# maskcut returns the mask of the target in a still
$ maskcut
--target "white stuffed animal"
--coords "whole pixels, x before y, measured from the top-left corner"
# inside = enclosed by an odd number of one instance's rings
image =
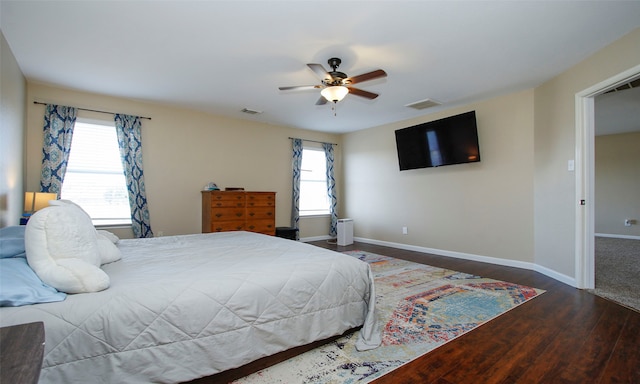
[[[109,276],[100,268],[103,258],[114,261],[120,258],[119,249],[108,239],[101,235],[103,239],[99,241],[99,236],[89,217],[84,210],[75,204],[67,201],[59,200],[50,202],[50,206],[36,212],[28,221],[25,232],[25,247],[28,263],[42,281],[62,292],[71,293],[96,292],[108,288],[110,284]]]

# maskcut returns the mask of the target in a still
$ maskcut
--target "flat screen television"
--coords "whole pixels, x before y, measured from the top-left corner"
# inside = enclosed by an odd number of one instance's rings
[[[395,131],[399,167],[401,171],[415,169],[466,163],[479,162],[480,158],[475,111],[471,111],[466,113],[401,129]]]

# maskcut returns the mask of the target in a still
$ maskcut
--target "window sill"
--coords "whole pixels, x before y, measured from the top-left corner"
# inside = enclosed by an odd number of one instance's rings
[[[124,223],[122,224],[94,224],[95,228],[98,229],[131,229],[133,225]]]
[[[330,214],[328,213],[324,214],[308,214],[306,215],[300,214],[300,219],[309,218],[315,218],[326,217],[330,217]]]

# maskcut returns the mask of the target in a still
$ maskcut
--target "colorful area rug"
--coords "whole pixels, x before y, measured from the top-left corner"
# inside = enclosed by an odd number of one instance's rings
[[[366,383],[430,351],[544,292],[537,289],[402,260],[361,251],[350,251],[345,253],[369,263],[375,278],[378,314],[383,330],[382,346],[370,351],[358,352],[354,348],[357,332],[236,381],[241,384],[268,383],[299,383],[340,384]]]

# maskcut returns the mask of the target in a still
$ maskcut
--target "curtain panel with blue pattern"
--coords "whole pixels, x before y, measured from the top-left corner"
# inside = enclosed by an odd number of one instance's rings
[[[292,194],[291,225],[294,229],[299,229],[299,219],[300,183],[301,170],[303,146],[301,139],[294,139],[292,141],[292,150],[293,148],[292,157]],[[296,234],[300,233],[296,230]],[[297,239],[300,237],[297,234]]]
[[[43,132],[43,152],[40,188],[42,192],[56,193],[60,195],[62,184],[66,171],[70,152],[74,126],[76,121],[77,109],[73,107],[62,106],[46,104],[45,108]]]
[[[326,169],[327,191],[329,202],[330,219],[329,236],[333,237],[337,237],[337,222],[338,218],[337,209],[336,182],[334,174],[334,148],[332,143],[322,143],[326,158]]]
[[[124,170],[127,186],[131,211],[132,229],[135,237],[140,238],[153,237],[153,233],[151,229],[143,172],[141,129],[140,117],[121,114],[115,114],[115,122],[120,152]]]

